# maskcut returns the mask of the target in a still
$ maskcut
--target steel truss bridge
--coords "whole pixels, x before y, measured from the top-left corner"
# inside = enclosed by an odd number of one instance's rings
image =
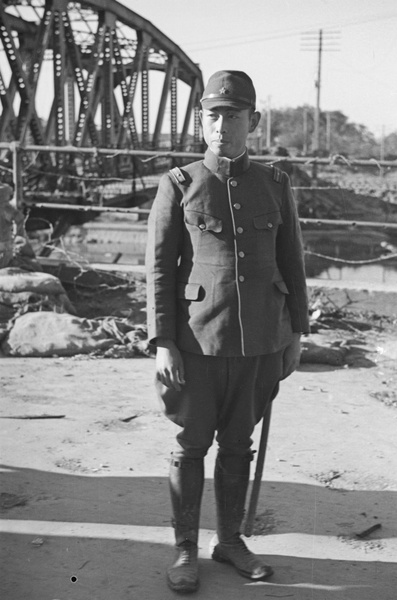
[[[156,165],[153,160],[150,168],[134,154],[116,153],[122,149],[149,151],[201,151],[202,145],[199,117],[199,101],[203,88],[202,74],[198,66],[174,43],[150,22],[115,0],[0,0],[0,141],[16,142],[21,150],[21,160],[25,182],[33,179],[37,187],[44,191],[75,190],[79,174],[86,185],[91,176],[140,179]],[[88,155],[68,152],[67,147],[112,149],[108,156],[100,153]],[[9,151],[2,149],[0,156],[0,179],[12,159]],[[24,153],[22,148],[28,144],[47,148],[46,152]],[[48,152],[50,146],[65,147],[65,152]]]

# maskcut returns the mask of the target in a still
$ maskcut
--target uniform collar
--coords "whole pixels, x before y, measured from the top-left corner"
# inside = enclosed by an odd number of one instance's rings
[[[250,163],[247,150],[241,155],[235,159],[231,159],[224,157],[218,157],[209,149],[207,149],[204,159],[204,164],[209,170],[215,174],[218,174],[226,178],[239,176],[249,168]]]

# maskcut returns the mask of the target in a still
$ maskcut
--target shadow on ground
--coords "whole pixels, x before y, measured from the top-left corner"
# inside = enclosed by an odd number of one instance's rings
[[[162,477],[98,477],[46,472],[2,466],[2,494],[7,494],[8,503],[3,504],[4,531],[1,548],[2,573],[1,578],[2,597],[7,600],[162,600],[176,597],[165,585],[164,572],[173,555],[167,479]],[[291,539],[288,535],[325,536],[340,537],[341,556],[330,558],[293,555],[288,547],[266,557],[275,568],[275,575],[266,583],[253,583],[240,577],[228,565],[220,565],[209,560],[207,545],[214,527],[213,482],[207,479],[203,507],[200,563],[202,586],[196,597],[206,599],[240,599],[242,595],[247,598],[286,597],[302,600],[395,600],[395,564],[381,561],[369,551],[360,555],[359,560],[343,559],[343,545],[347,543],[361,543],[352,539],[353,532],[379,521],[383,524],[373,538],[380,546],[397,533],[393,515],[396,504],[396,493],[391,491],[364,491],[332,490],[321,486],[280,482],[264,482],[258,513],[257,528],[262,523],[264,533]],[[265,535],[257,535],[252,541],[256,550],[270,546]]]

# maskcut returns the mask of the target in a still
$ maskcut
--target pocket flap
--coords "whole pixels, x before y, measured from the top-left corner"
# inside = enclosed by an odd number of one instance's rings
[[[257,229],[264,229],[271,230],[278,225],[282,223],[281,213],[278,211],[272,211],[274,212],[267,213],[260,215],[255,216],[253,219],[254,227]]]
[[[178,298],[190,300],[198,300],[201,287],[201,284],[191,283],[178,283],[178,288],[177,292]]]
[[[198,227],[202,231],[211,231],[217,233],[222,232],[222,220],[214,216],[204,213],[196,211],[190,210],[186,210],[184,219],[187,224]]]
[[[281,292],[285,294],[289,294],[289,292],[286,283],[282,280],[278,280],[280,281],[275,281],[274,283]]]

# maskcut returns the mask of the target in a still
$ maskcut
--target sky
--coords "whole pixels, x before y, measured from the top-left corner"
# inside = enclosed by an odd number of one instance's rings
[[[378,137],[397,130],[397,0],[118,0],[136,13],[148,20],[184,50],[191,60],[198,64],[206,81],[213,72],[223,69],[245,70],[253,79],[257,91],[258,109],[295,107],[305,104],[315,106],[317,93],[315,85],[318,69],[318,30],[323,29],[323,50],[321,66],[320,108],[324,111],[341,110],[352,122],[364,125]],[[303,50],[308,32],[310,50]]]

